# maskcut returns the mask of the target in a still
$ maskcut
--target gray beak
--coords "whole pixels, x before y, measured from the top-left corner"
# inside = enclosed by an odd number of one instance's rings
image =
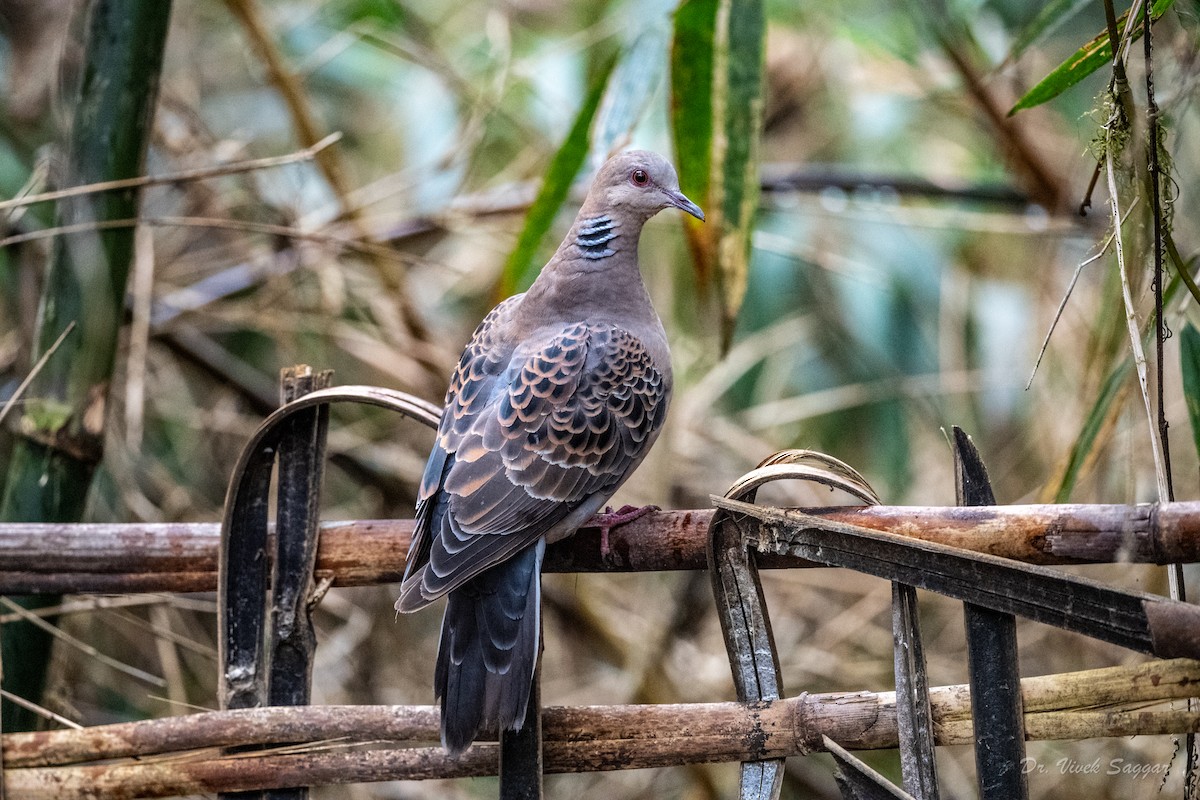
[[[669,205],[685,212],[702,221],[705,221],[705,215],[701,208],[680,192],[678,191],[665,190]]]

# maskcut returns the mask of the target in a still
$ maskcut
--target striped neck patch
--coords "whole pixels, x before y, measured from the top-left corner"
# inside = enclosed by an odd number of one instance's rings
[[[598,260],[614,255],[616,251],[608,245],[618,236],[616,229],[619,225],[606,215],[585,219],[581,224],[575,239],[575,243],[583,257],[592,260]]]

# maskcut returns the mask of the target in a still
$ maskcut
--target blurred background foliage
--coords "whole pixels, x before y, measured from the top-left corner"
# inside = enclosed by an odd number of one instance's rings
[[[678,387],[666,435],[617,501],[697,508],[772,451],[794,446],[822,449],[860,468],[889,504],[953,504],[953,470],[943,429],[964,426],[988,463],[1000,502],[1135,502],[1157,499],[1146,418],[1131,365],[1116,263],[1110,252],[1083,267],[1035,375],[1040,347],[1077,270],[1112,234],[1104,178],[1086,217],[1078,213],[1094,168],[1110,70],[1106,63],[1046,104],[1007,114],[1029,89],[1107,28],[1100,1],[949,0],[807,4],[647,0],[586,3],[209,0],[175,4],[146,172],[160,174],[296,151],[335,131],[342,138],[310,161],[147,189],[140,213],[152,235],[152,275],[130,281],[130,310],[107,406],[104,460],[88,500],[88,520],[216,520],[238,449],[276,401],[278,369],[297,362],[335,370],[337,382],[387,385],[437,400],[468,333],[497,298],[528,283],[568,227],[590,171],[614,147],[641,146],[675,155],[685,187],[711,216],[704,228],[664,214],[648,227],[641,253],[647,281],[672,339]],[[545,703],[700,701],[731,698],[732,686],[704,575],[548,576]],[[141,672],[122,672],[64,644],[54,651],[45,706],[83,724],[179,713],[215,702],[212,596],[111,599],[104,610],[65,605],[61,627]],[[55,188],[84,28],[76,1],[1,0],[0,197]],[[789,692],[892,688],[889,584],[824,569],[765,576]],[[438,614],[393,618],[393,586],[331,592],[320,607],[315,702],[427,703]],[[406,517],[430,440],[427,431],[368,410],[334,410],[324,518]],[[1155,78],[1170,172],[1171,235],[1187,265],[1200,247],[1192,206],[1199,186],[1197,2],[1155,3]],[[0,397],[9,397],[30,369],[30,348],[53,208],[41,204],[4,212],[0,258]],[[1159,780],[1066,774],[1053,766],[1058,758],[1164,764],[1174,756],[1170,737],[1029,745],[1048,772],[1030,777],[1034,797],[1153,797]],[[549,778],[549,796],[728,797],[737,768],[718,766]],[[1130,280],[1143,326],[1151,318],[1149,204],[1139,177],[1146,147],[1137,123],[1118,164]],[[1134,654],[1029,624],[1020,628],[1025,675],[1137,662]],[[1178,498],[1196,498],[1197,457],[1189,436],[1177,336],[1167,340],[1164,380]],[[959,607],[922,596],[931,681],[966,681]],[[487,797],[495,785],[482,781],[327,788],[318,798]],[[836,797],[827,759],[791,759],[785,797]],[[942,779],[950,796],[972,796],[974,763],[967,749],[943,748]],[[1122,566],[1085,571],[1123,586],[1163,592],[1163,570]],[[1163,315],[1172,332],[1197,314],[1192,297],[1174,290]],[[845,500],[792,486],[763,498],[805,505]],[[1145,109],[1140,46],[1128,63],[1134,108]],[[871,763],[898,778],[894,754],[878,753]],[[1184,768],[1177,762],[1166,784],[1175,791]]]

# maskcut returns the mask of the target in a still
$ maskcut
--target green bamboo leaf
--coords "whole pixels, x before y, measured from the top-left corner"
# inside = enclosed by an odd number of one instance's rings
[[[714,116],[712,104],[714,36],[716,27],[718,0],[685,0],[676,11],[671,56],[671,111],[676,163],[682,192],[707,207],[711,164]],[[700,229],[698,221],[693,220],[688,229],[693,236]],[[697,261],[697,268],[703,270],[704,265]]]
[[[1187,410],[1197,452],[1200,453],[1200,331],[1189,322],[1182,328],[1180,342],[1182,380]]]
[[[720,309],[722,345],[727,348],[747,285],[751,232],[758,201],[758,146],[762,122],[765,13],[761,0],[686,0],[677,11],[672,56],[672,123],[682,190],[705,208],[707,223],[687,222],[687,230],[700,285],[714,284]]]
[[[1068,462],[1054,500],[1057,504],[1068,502],[1088,456],[1091,452],[1100,433],[1113,411],[1117,400],[1127,386],[1126,378],[1132,367],[1132,358],[1126,357],[1112,371],[1102,387],[1100,394],[1088,415],[1068,457]]]
[[[1173,4],[1175,0],[1155,0],[1151,6],[1151,19],[1156,20],[1162,16]]]
[[[665,18],[656,23],[649,23],[634,40],[620,60],[608,84],[594,127],[592,149],[602,160],[627,144],[633,130],[641,120],[663,76],[665,65],[663,55],[670,40],[670,28]]]
[[[722,197],[713,197],[713,203],[723,202],[723,224],[719,231],[717,282],[721,297],[723,347],[728,348],[748,282],[751,236],[759,199],[758,148],[762,125],[765,36],[765,14],[762,0],[729,0],[727,34],[716,50],[717,79],[714,86],[714,108],[722,112],[716,119],[724,118],[724,137],[714,140],[714,162],[721,175]]]
[[[538,193],[526,217],[525,224],[503,270],[500,288],[504,297],[526,289],[536,277],[541,265],[534,263],[538,248],[550,227],[589,151],[589,132],[617,58],[613,57],[607,60],[597,72],[580,109],[567,136],[552,160]]]
[[[1113,53],[1109,35],[1106,30],[1095,36],[1050,73],[1024,95],[1009,112],[1010,116],[1021,110],[1033,107],[1049,101],[1112,61]],[[1151,19],[1157,19],[1173,4],[1174,0],[1156,0],[1151,7]],[[1117,20],[1117,27],[1123,36],[1129,16],[1128,11]],[[1142,15],[1139,6],[1139,13],[1134,24],[1141,26]],[[1140,38],[1140,32],[1135,32],[1132,39]]]

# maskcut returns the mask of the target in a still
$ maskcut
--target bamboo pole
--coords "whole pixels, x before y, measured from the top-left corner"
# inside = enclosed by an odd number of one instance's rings
[[[1047,565],[1120,562],[1151,563],[1200,562],[1200,501],[1157,505],[1024,505],[981,507],[908,507],[886,506],[825,508],[806,511],[829,521],[851,524],[1036,564]],[[215,588],[219,527],[214,523],[170,523],[156,524],[0,524],[0,592],[69,592],[210,591]],[[612,531],[608,558],[599,556],[599,531],[588,529],[548,549],[545,566],[547,572],[642,571],[706,568],[705,552],[711,509],[653,513]],[[411,519],[326,522],[322,527],[317,566],[317,579],[329,577],[339,586],[380,584],[399,580],[413,525]],[[765,568],[813,566],[796,558],[761,555],[758,564]]]
[[[102,448],[107,389],[113,368],[135,233],[129,228],[89,232],[55,239],[41,300],[31,362],[40,358],[68,327],[75,326],[35,378],[15,426],[18,434],[10,459],[0,510],[2,520],[61,522],[79,520]],[[84,47],[82,74],[60,185],[79,185],[131,178],[141,174],[152,125],[171,4],[160,0],[97,0],[91,4]],[[28,699],[40,696],[51,638],[21,622],[4,628],[0,640],[5,666],[5,688]],[[56,227],[137,217],[140,190],[131,188],[60,199],[56,207]],[[4,730],[30,726],[36,719],[15,705],[5,703],[2,716]],[[29,597],[22,600],[31,609],[57,603],[56,597]]]
[[[317,706],[224,711],[83,729],[4,735],[5,782],[12,795],[30,800],[145,797],[277,787],[474,776],[496,774],[497,746],[481,742],[456,760],[431,743],[438,738],[438,710],[427,706]],[[803,695],[760,705],[725,703],[547,708],[544,713],[546,769],[551,772],[603,771],[805,755],[823,749],[822,735],[852,750],[891,748],[897,745],[895,693],[847,692]],[[1170,709],[1169,702],[1195,696],[1200,682],[1200,662],[1180,659],[1022,680],[1027,737],[1039,740],[1161,734],[1200,730],[1200,712]],[[940,746],[972,743],[969,687],[960,684],[931,690],[935,736]],[[220,757],[218,748],[233,744],[285,745],[284,749]],[[352,749],[371,743],[376,749]]]

